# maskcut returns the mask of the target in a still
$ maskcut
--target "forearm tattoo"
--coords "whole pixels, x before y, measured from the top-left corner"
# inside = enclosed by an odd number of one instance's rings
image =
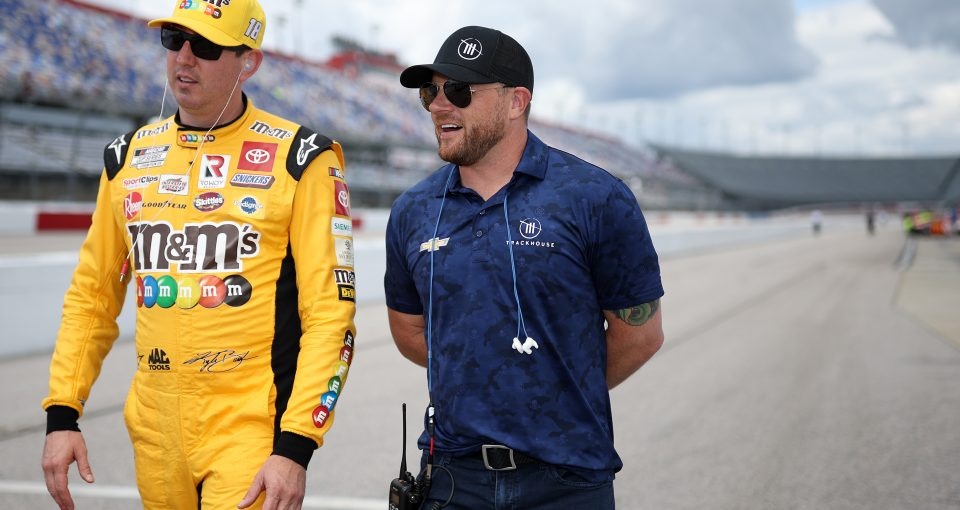
[[[640,326],[646,323],[655,313],[659,306],[659,298],[657,300],[630,308],[622,309],[615,311],[617,317],[627,324],[634,326]]]

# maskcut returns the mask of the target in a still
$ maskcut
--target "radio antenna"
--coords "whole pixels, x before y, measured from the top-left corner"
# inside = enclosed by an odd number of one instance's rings
[[[407,472],[405,439],[406,435],[406,403],[402,403],[402,454],[400,468],[399,478],[404,479],[405,475],[408,476]]]

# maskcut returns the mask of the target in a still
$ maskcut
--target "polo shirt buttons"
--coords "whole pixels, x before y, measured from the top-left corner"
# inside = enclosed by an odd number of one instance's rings
[[[482,237],[483,233],[483,231],[482,230],[478,230],[475,232],[475,236],[478,238]]]

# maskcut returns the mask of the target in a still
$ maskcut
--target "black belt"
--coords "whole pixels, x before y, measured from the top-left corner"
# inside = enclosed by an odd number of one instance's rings
[[[489,470],[499,471],[516,470],[518,465],[537,462],[534,458],[505,446],[501,445],[483,445],[480,452],[485,467]]]

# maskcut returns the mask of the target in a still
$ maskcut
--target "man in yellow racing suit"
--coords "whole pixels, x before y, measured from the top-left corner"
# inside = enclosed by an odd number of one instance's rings
[[[104,151],[105,164],[92,223],[64,303],[63,318],[51,364],[50,392],[43,402],[49,421],[43,464],[49,490],[62,509],[74,507],[66,483],[67,468],[75,459],[86,482],[94,481],[77,422],[107,354],[118,335],[117,319],[129,284],[136,287],[136,372],[123,413],[134,448],[139,491],[145,508],[233,508],[240,507],[298,508],[303,498],[306,466],[329,428],[353,358],[355,297],[351,214],[341,145],[307,128],[256,108],[241,91],[215,106],[223,118],[193,128],[186,118],[201,119],[189,100],[206,72],[190,66],[236,64],[237,85],[254,73],[263,55],[258,51],[233,54],[225,50],[213,64],[199,60],[209,46],[232,46],[208,34],[211,23],[227,23],[224,33],[264,17],[255,0],[233,0],[217,18],[183,8],[190,3],[178,2],[173,17],[160,21],[180,110],[173,116],[118,137]],[[180,49],[168,47],[167,30],[180,30]],[[258,50],[263,31],[247,46]]]

